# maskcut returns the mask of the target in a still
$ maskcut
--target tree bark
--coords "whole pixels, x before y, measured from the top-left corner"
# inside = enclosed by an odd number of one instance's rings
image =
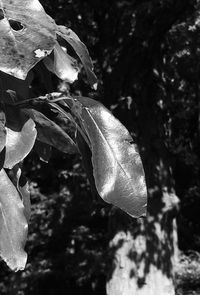
[[[138,110],[138,125],[140,144],[139,144],[142,155],[148,190],[148,210],[147,217],[136,220],[127,217],[116,211],[111,218],[110,225],[111,240],[110,241],[110,252],[113,259],[113,266],[107,281],[107,295],[175,295],[174,268],[178,253],[176,221],[176,216],[179,200],[175,193],[171,166],[170,161],[170,157],[164,143],[164,135],[162,115],[162,110],[157,107],[155,96],[155,89],[152,88],[153,82],[150,76],[149,76],[141,94],[140,99],[137,104]]]

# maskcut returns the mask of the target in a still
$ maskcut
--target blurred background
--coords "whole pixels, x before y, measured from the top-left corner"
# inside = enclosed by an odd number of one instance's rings
[[[143,294],[147,295],[200,294],[200,145],[200,39],[200,0],[194,0],[114,0],[42,0],[41,2],[47,13],[55,19],[58,24],[65,25],[73,29],[88,47],[99,82],[98,90],[94,92],[87,83],[84,72],[80,74],[79,80],[69,87],[72,93],[91,97],[101,101],[127,128],[138,145],[145,169],[149,195],[148,217],[144,219],[134,220],[122,212],[101,201],[99,197],[92,193],[79,155],[66,155],[54,150],[49,164],[41,162],[33,151],[25,161],[25,173],[30,182],[32,212],[26,249],[29,255],[27,267],[23,272],[13,273],[1,261],[0,284],[0,295],[62,295],[66,294],[83,295],[116,295]],[[53,77],[52,83],[54,91],[58,89],[68,89],[68,86]],[[169,291],[159,291],[158,283],[169,286]],[[39,89],[36,80],[34,86],[38,93],[46,93],[45,89]],[[153,290],[144,291],[148,283]]]

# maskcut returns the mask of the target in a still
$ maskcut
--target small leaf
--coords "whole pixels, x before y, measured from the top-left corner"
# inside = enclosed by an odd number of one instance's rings
[[[85,69],[88,79],[90,85],[96,90],[97,86],[97,79],[93,71],[93,65],[87,49],[85,45],[80,40],[76,34],[70,29],[67,28],[63,26],[57,26],[57,34],[59,35],[69,43],[72,47],[76,53],[79,57]]]
[[[1,51],[0,52],[0,71],[1,71],[20,79],[25,79],[30,69],[37,63],[47,55],[50,54],[55,44],[56,36],[55,30],[56,26],[54,21],[46,14],[42,6],[38,0],[0,0],[0,9],[3,14],[3,17],[0,21],[0,29],[1,33],[0,44]]]
[[[45,57],[43,61],[48,70],[55,74],[59,78],[68,82],[71,83],[78,79],[79,68],[78,67],[76,60],[74,59],[65,52],[64,51],[58,43],[57,42],[54,48],[54,57],[53,61],[51,57]]]
[[[133,140],[125,127],[100,103],[88,98],[78,98],[74,100],[74,105],[72,108],[72,112],[79,118],[82,128],[86,133],[90,141],[92,154],[92,161],[94,177],[97,190],[99,194],[106,202],[111,203],[125,211],[133,217],[138,217],[144,215],[146,211],[147,194],[143,168],[142,163],[135,144],[133,144]]]
[[[3,168],[0,172],[0,255],[11,269],[16,271],[24,269],[27,259],[27,255],[23,249],[26,240],[27,234],[28,225],[26,219],[24,215],[24,207],[19,195],[16,189],[11,181]]]
[[[37,140],[52,146],[59,150],[63,152],[72,154],[77,153],[77,149],[75,144],[73,140],[55,123],[46,117],[45,115],[34,109],[23,109],[23,112],[28,115],[34,120],[36,124],[36,128],[38,133]]]
[[[32,119],[28,119],[24,124],[21,130],[22,131],[15,131],[7,127],[6,128],[7,133],[6,138],[6,153],[5,157],[4,168],[8,168],[10,169],[17,164],[23,160],[30,152],[33,147],[37,134],[37,132],[35,128],[35,124]]]

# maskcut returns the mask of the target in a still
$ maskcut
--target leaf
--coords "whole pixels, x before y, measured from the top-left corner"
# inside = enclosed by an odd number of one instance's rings
[[[6,128],[7,133],[6,138],[6,152],[5,157],[4,168],[8,168],[10,169],[17,164],[23,160],[30,152],[33,147],[37,134],[37,132],[35,128],[35,124],[32,119],[28,119],[24,124],[21,130],[22,131],[15,131],[7,127]]]
[[[1,152],[4,148],[6,143],[6,130],[5,125],[6,121],[5,114],[1,109],[0,112],[0,154]]]
[[[55,44],[56,36],[55,30],[56,26],[54,21],[46,14],[42,6],[38,0],[0,0],[0,10],[3,15],[0,21],[0,33],[1,31],[0,46],[1,49],[0,54],[0,69],[1,71],[20,79],[25,79],[30,69],[37,63],[51,52]]]
[[[100,103],[88,98],[78,98],[74,100],[74,105],[72,108],[72,112],[79,118],[82,128],[86,133],[90,141],[91,146],[93,171],[96,187],[99,194],[106,202],[111,203],[125,211],[133,217],[138,217],[144,215],[146,211],[147,194],[143,168],[142,163],[135,144],[134,145],[133,140],[125,127]]]
[[[33,119],[36,124],[37,131],[38,133],[37,140],[52,146],[61,151],[67,153],[73,154],[77,152],[77,149],[75,144],[73,140],[55,123],[46,117],[45,115],[34,109],[23,109],[23,112],[28,115]]]
[[[30,195],[28,182],[24,176],[22,175],[22,171],[20,167],[20,164],[16,164],[12,169],[7,172],[9,177],[17,190],[20,196],[24,206],[24,214],[28,223],[29,220],[31,215],[31,208]]]
[[[90,85],[96,90],[97,86],[97,79],[93,71],[93,65],[87,49],[85,45],[81,41],[78,37],[72,30],[67,28],[63,26],[57,26],[57,34],[59,35],[69,43],[72,47],[76,53],[79,57],[85,69],[88,79]]]
[[[64,51],[58,43],[57,42],[54,48],[54,57],[53,61],[51,57],[45,57],[43,61],[48,70],[55,74],[59,78],[68,82],[71,83],[78,79],[79,68],[78,67],[76,60],[74,59],[65,52]]]
[[[11,269],[16,271],[24,269],[27,259],[27,255],[23,249],[26,240],[27,234],[28,225],[26,219],[24,215],[24,207],[19,195],[16,189],[11,181],[3,168],[0,172],[0,255]]]

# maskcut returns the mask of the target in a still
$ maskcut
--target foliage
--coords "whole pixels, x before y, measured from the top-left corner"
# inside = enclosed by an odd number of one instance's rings
[[[199,237],[200,228],[199,215],[200,204],[199,199],[199,101],[198,87],[199,47],[198,41],[199,29],[199,1],[187,0],[170,1],[166,0],[156,1],[122,1],[76,0],[70,1],[58,0],[50,1],[41,1],[47,11],[57,22],[73,29],[87,45],[91,54],[99,81],[97,93],[93,92],[85,82],[87,78],[83,70],[78,74],[82,79],[76,80],[70,87],[70,91],[77,96],[83,95],[94,98],[101,97],[101,101],[128,127],[135,141],[136,137],[143,156],[144,149],[140,140],[145,121],[150,128],[152,119],[161,117],[163,123],[156,126],[165,128],[162,138],[172,160],[171,170],[173,174],[176,192],[181,201],[178,219],[179,247],[184,250],[200,250]],[[31,189],[32,211],[28,248],[30,262],[23,273],[10,273],[1,263],[1,294],[8,294],[46,294],[51,294],[51,290],[46,288],[50,285],[53,293],[65,294],[71,285],[74,294],[105,294],[105,283],[107,271],[113,261],[107,260],[109,243],[108,230],[109,208],[96,199],[91,197],[84,173],[79,171],[79,161],[76,156],[61,155],[44,145],[42,149],[38,140],[34,148],[43,160],[48,161],[49,155],[53,152],[47,169],[46,163],[39,163],[34,150],[25,161],[26,176],[37,184],[39,193]],[[34,98],[56,90],[58,80],[51,76],[40,61],[29,73],[27,79],[16,85],[20,91],[21,99]],[[49,113],[43,105],[43,111],[48,119],[62,125],[68,134],[74,132],[72,124],[65,125],[63,116],[57,117]],[[148,98],[146,106],[148,110],[154,109],[154,117],[139,117],[138,104],[144,102],[144,95]],[[69,216],[61,230],[59,210],[61,203],[69,204],[70,210],[62,211],[62,216]],[[189,263],[185,263],[184,271],[179,269],[180,273],[187,282]],[[158,144],[156,129],[152,142],[154,153]],[[70,197],[67,193],[61,202],[58,201],[60,193],[68,190],[69,185]],[[48,251],[52,227],[54,233],[58,232],[51,241],[52,252]],[[69,86],[64,82],[59,85],[59,89],[69,90]],[[6,76],[6,87],[13,90],[13,81],[8,85],[9,76]],[[75,244],[70,244],[73,239],[71,233],[75,229],[76,233]],[[196,255],[192,263],[192,279],[194,274]],[[67,52],[74,57],[74,52],[67,46]],[[52,214],[57,216],[54,223],[50,222]],[[72,247],[73,254],[67,255],[66,260],[60,259],[70,252]],[[54,260],[53,268],[45,262]],[[97,196],[96,188],[92,187],[93,195]],[[62,42],[62,49],[66,49],[66,43]],[[32,80],[28,93],[25,86],[30,84]],[[152,158],[148,154],[147,165]],[[90,177],[90,182],[94,183],[94,179]],[[89,149],[85,151],[91,156]]]
[[[90,149],[91,155],[87,161],[91,161],[91,167],[89,168],[90,178],[94,177],[94,183],[99,194],[104,200],[118,206],[134,217],[138,217],[145,213],[146,199],[146,188],[141,160],[131,137],[125,127],[104,107],[92,99],[72,96],[68,93],[49,93],[44,96],[33,97],[25,96],[31,86],[31,82],[38,73],[30,70],[39,62],[43,63],[42,75],[45,76],[44,65],[51,72],[66,82],[73,83],[77,78],[80,70],[77,61],[67,53],[67,43],[72,47],[82,63],[85,69],[89,83],[95,90],[97,86],[97,80],[93,70],[93,66],[86,47],[72,30],[56,24],[45,12],[38,0],[27,0],[22,10],[23,3],[18,1],[1,1],[0,6],[2,17],[0,24],[0,28],[2,32],[1,45],[4,49],[0,55],[0,69],[4,74],[1,74],[1,111],[2,115],[1,126],[1,135],[2,139],[1,150],[1,232],[0,254],[12,270],[24,269],[26,261],[26,255],[23,250],[27,229],[27,218],[30,210],[29,206],[27,188],[21,184],[21,163],[30,152],[37,140],[37,151],[41,159],[48,161],[52,146],[68,153],[77,152],[76,133],[80,133],[82,140]],[[55,121],[57,116],[62,116],[68,125],[70,121],[74,126],[73,135],[67,133]],[[18,79],[26,80],[27,84],[19,82]],[[83,158],[88,156],[81,149]],[[28,73],[33,76],[29,81]],[[8,74],[16,78],[9,77],[5,74]],[[45,81],[45,85],[52,83]]]
[[[194,295],[195,293],[195,289],[198,295],[199,288],[200,270],[200,260],[199,253],[194,251],[188,251],[186,254],[182,253],[180,255],[180,259],[176,269],[176,277],[177,293],[178,295],[183,293],[183,294],[190,290],[194,290]]]

